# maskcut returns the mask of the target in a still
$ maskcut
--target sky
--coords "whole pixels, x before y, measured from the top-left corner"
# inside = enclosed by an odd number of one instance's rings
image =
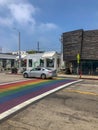
[[[19,31],[20,33],[20,39],[21,51],[32,50],[37,50],[37,46],[39,42],[39,50],[42,51],[55,51],[60,52],[61,50],[61,41],[60,41],[62,33],[66,32],[80,29],[89,30],[93,30],[98,29],[98,0],[0,0],[0,52],[4,52],[5,53],[7,52],[18,51],[19,47]]]

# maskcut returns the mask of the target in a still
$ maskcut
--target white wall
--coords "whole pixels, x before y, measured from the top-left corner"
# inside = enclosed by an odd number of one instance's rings
[[[43,56],[44,53],[29,54],[26,56],[26,59],[27,59],[27,66],[26,67],[27,70],[29,70],[40,65],[40,59],[43,59],[44,60],[44,67],[47,67],[46,65],[46,59],[49,59],[49,57],[45,57],[44,59]],[[52,58],[54,58],[54,67],[48,67],[49,68],[57,69],[57,70],[60,69],[60,65],[59,65],[59,68],[57,64],[57,59],[60,58],[60,55],[57,54],[56,52],[55,55]],[[29,66],[29,60],[31,59],[32,60],[32,66],[31,67]],[[51,58],[51,57],[50,57]]]
[[[29,70],[35,67],[39,66],[40,62],[39,62],[42,56],[42,53],[38,53],[36,54],[29,54],[26,56],[27,60],[27,68],[25,69]],[[32,59],[32,66],[30,68],[29,64],[29,60]]]

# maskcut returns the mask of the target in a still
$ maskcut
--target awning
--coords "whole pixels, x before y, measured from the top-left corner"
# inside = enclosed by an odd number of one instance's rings
[[[54,51],[50,52],[45,52],[42,56],[42,58],[53,58],[55,56],[56,52]]]

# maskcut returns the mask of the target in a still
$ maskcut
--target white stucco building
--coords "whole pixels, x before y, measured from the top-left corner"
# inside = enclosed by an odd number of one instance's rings
[[[7,70],[5,69],[10,69],[11,67],[16,66],[16,56],[14,55],[2,53],[0,53],[0,71]]]
[[[54,51],[50,51],[48,52],[41,53],[29,54],[25,53],[21,54],[21,71],[25,70],[29,70],[38,66],[50,68],[55,69],[59,71],[61,66],[61,55]],[[9,54],[11,55],[1,53],[0,56],[0,70],[4,70],[11,69],[13,67],[17,68],[18,70],[19,62],[19,56],[15,55],[15,54],[13,55]]]
[[[24,58],[25,61],[26,59],[25,63],[26,61],[26,67],[25,65],[27,71],[28,70],[29,70],[35,67],[39,66],[44,67],[51,68],[59,70],[60,68],[60,54],[56,53],[58,52],[53,51],[49,51],[49,52],[40,53],[32,54],[27,54]]]

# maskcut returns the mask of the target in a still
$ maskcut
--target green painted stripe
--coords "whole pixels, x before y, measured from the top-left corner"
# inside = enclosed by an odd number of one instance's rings
[[[0,93],[0,98],[11,94],[12,93],[16,93],[16,92],[25,90],[30,88],[34,88],[38,86],[43,84],[43,85],[47,84],[46,85],[50,82],[56,82],[57,80],[54,81],[52,80],[53,81],[49,80],[48,81],[44,82],[46,81],[39,83],[38,83],[31,85],[33,84],[23,86],[22,88],[20,85],[20,88],[18,88],[10,90]]]

